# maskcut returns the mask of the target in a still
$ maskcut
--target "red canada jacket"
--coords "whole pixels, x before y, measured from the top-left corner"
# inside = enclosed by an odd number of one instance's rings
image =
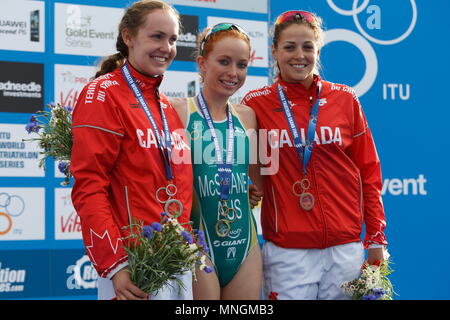
[[[296,151],[290,130],[278,97],[277,87],[278,83],[249,92],[244,98],[242,103],[248,105],[255,111],[260,129],[260,149],[266,142],[268,159],[262,159],[265,169],[271,168],[272,173],[264,177],[264,196],[262,206],[262,219],[263,237],[279,246],[287,248],[323,248],[353,242],[360,241],[363,222],[367,226],[364,244],[366,248],[373,244],[387,245],[384,231],[386,223],[381,196],[382,185],[380,164],[374,143],[359,101],[352,88],[344,85],[327,82],[316,76],[312,85],[308,90],[302,84],[291,84],[279,80],[289,102],[303,142],[307,134],[310,111],[317,98],[317,83],[321,80],[323,87],[319,102],[319,110],[313,149],[307,169],[307,177],[312,185],[307,191],[313,194],[316,203],[311,211],[304,211],[299,204],[299,197],[292,192],[292,185],[303,178],[303,165]]]
[[[147,224],[160,220],[164,207],[156,198],[156,191],[168,184],[163,158],[150,122],[122,74],[120,67],[112,72],[97,78],[86,85],[80,95],[73,114],[73,145],[71,161],[71,168],[75,181],[72,192],[73,204],[81,220],[83,238],[87,253],[100,276],[107,278],[110,273],[127,263],[127,255],[123,247],[124,241],[130,230],[122,228],[130,224],[131,219],[136,219]],[[163,77],[151,78],[141,74],[129,65],[130,70],[143,94],[160,130],[163,130],[159,101],[164,108],[171,133],[172,143],[172,159],[171,163],[174,176],[172,183],[176,185],[178,190],[175,198],[181,201],[184,207],[181,217],[178,219],[181,223],[189,221],[192,199],[192,168],[190,162],[190,148],[185,135],[183,126],[176,112],[163,95],[159,99],[158,88]]]

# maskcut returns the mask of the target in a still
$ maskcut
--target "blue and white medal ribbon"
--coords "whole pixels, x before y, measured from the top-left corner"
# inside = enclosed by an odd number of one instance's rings
[[[219,215],[224,218],[218,220],[216,224],[216,234],[221,237],[224,237],[228,235],[231,229],[230,222],[234,222],[236,218],[236,214],[235,209],[227,207],[227,201],[229,197],[230,190],[232,179],[232,170],[234,147],[234,126],[232,113],[229,104],[227,104],[227,113],[228,133],[226,151],[226,159],[224,163],[223,159],[222,150],[215,129],[214,124],[202,92],[202,89],[197,97],[198,105],[199,103],[200,110],[209,130],[210,130],[215,149],[216,158],[216,162],[218,170],[220,185],[220,204]],[[229,219],[230,214],[232,214],[232,219]]]
[[[160,149],[163,157],[164,163],[166,170],[166,176],[169,181],[173,180],[173,175],[171,166],[170,161],[171,157],[172,147],[170,132],[167,119],[163,108],[159,102],[162,121],[163,123],[163,129],[165,141],[163,142],[158,126],[154,118],[142,93],[130,71],[126,63],[122,67],[122,72],[137,100],[147,116],[153,128],[153,130],[157,139],[158,146]],[[159,101],[159,95],[157,92],[158,99]]]
[[[307,211],[311,210],[314,205],[314,196],[310,193],[305,191],[310,188],[310,182],[306,177],[308,164],[313,150],[315,133],[318,117],[319,103],[322,86],[321,82],[318,82],[318,92],[316,101],[310,113],[310,118],[308,126],[307,136],[304,147],[299,132],[298,127],[285,94],[284,93],[281,85],[278,83],[278,95],[293,138],[295,148],[300,159],[303,165],[303,171],[304,177],[301,181],[297,181],[293,184],[292,189],[294,194],[300,197],[299,201],[302,208]],[[301,193],[297,192],[296,187],[299,184],[302,189]]]
[[[156,91],[163,125],[164,141],[162,137],[158,126],[140,89],[130,71],[126,63],[122,66],[121,70],[129,86],[146,115],[152,125],[153,131],[157,139],[158,146],[161,152],[166,172],[166,177],[169,183],[166,187],[160,187],[156,192],[156,198],[160,203],[165,204],[164,209],[168,216],[175,218],[181,215],[183,210],[183,204],[178,200],[173,198],[177,192],[177,187],[171,182],[174,178],[170,161],[171,160],[172,146],[170,131],[167,119],[163,108],[160,102],[159,97],[158,88]],[[162,191],[163,196],[160,195]]]

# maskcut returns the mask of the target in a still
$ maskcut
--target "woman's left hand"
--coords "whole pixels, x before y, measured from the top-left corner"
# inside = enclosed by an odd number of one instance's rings
[[[249,200],[251,208],[252,209],[256,206],[258,205],[259,201],[261,201],[263,194],[263,192],[258,189],[255,184],[250,184],[249,187]]]

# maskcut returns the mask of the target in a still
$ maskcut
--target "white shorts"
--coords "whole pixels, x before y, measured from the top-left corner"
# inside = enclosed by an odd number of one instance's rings
[[[177,278],[181,280],[184,285],[185,289],[181,288],[176,282],[170,280],[170,285],[166,285],[159,291],[157,295],[153,295],[149,297],[149,300],[193,300],[192,285],[192,279],[193,281],[192,273],[189,271],[182,275],[177,277]],[[116,296],[112,281],[108,279],[99,277],[97,281],[98,285],[98,300],[113,300]],[[179,290],[182,293],[178,294]]]
[[[331,247],[324,249],[289,249],[279,247],[269,241],[265,241],[263,248],[264,288],[264,299],[297,300],[342,300],[349,299],[342,291],[340,286],[343,282],[350,281],[358,277],[360,273],[361,267],[364,262],[364,249],[361,242],[355,242]]]

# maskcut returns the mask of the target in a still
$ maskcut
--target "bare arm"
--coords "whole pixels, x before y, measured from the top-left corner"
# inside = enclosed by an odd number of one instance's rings
[[[187,111],[187,99],[185,98],[168,98],[168,100],[170,103],[174,108],[176,110],[179,117],[184,126],[186,125],[187,117],[188,116]]]
[[[242,122],[245,128],[250,141],[250,158],[249,175],[254,185],[253,187],[250,187],[250,194],[249,196],[251,204],[254,206],[259,202],[262,196],[263,180],[262,176],[260,174],[260,165],[258,159],[258,126],[255,114],[253,110],[249,107],[244,105],[235,105],[235,109],[238,114],[239,118]]]

